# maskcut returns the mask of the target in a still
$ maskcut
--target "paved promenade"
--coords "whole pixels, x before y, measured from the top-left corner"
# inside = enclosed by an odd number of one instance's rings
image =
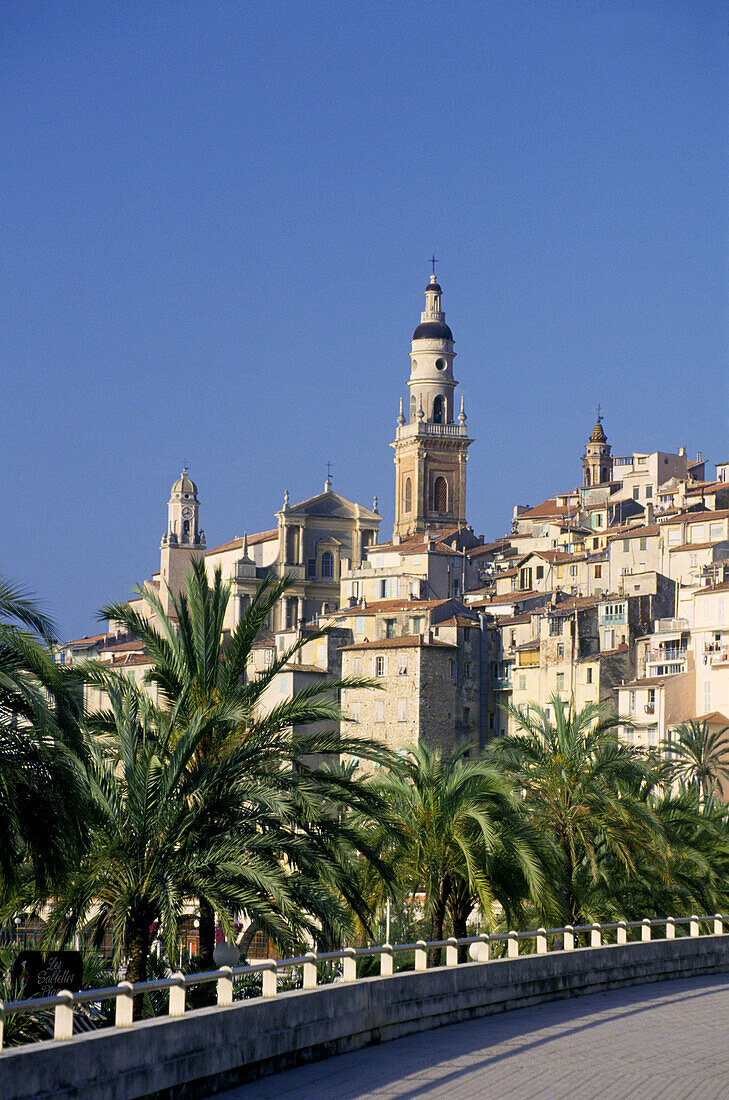
[[[555,1002],[426,1032],[301,1067],[217,1095],[222,1100],[377,1100],[434,1097],[452,1100],[525,1100],[529,1098],[598,1100],[626,1098],[672,1100],[729,1098],[729,975],[660,983]]]

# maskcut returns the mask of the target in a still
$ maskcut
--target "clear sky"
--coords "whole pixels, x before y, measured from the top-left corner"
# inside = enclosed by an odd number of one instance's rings
[[[0,572],[38,593],[66,638],[95,632],[96,609],[157,569],[169,489],[184,462],[198,483],[208,546],[272,526],[286,487],[295,501],[320,492],[331,460],[335,490],[369,505],[377,493],[387,538],[393,519],[392,437],[433,250],[458,357],[455,366],[475,442],[470,451],[468,517],[477,532],[493,537],[508,531],[513,503],[533,503],[581,481],[580,456],[600,402],[613,451],[699,449],[712,462],[727,460],[729,25],[727,3],[695,0],[453,0],[449,2],[137,2],[6,0],[0,7],[1,160],[0,191],[3,526]]]

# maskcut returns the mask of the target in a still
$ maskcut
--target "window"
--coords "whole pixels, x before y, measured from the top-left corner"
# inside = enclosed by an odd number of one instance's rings
[[[384,701],[379,700],[375,702],[374,715],[374,721],[377,723],[384,723]]]
[[[677,546],[680,542],[680,527],[670,527],[667,532],[667,546]]]
[[[655,705],[655,700],[656,694],[655,689],[648,689],[647,694],[647,699],[648,705]]]
[[[565,675],[562,671],[556,674],[556,687],[558,691],[564,690],[565,679]]]
[[[634,714],[635,712],[636,694],[635,690],[629,690],[629,713]]]
[[[518,682],[519,690],[523,691],[526,690],[526,675],[520,673]]]
[[[361,705],[358,701],[351,704],[351,716],[354,721],[358,723],[360,720],[361,709]]]
[[[410,419],[411,423],[415,421],[417,413],[416,400],[415,395],[411,395],[410,400]],[[413,363],[413,368],[415,368],[416,363]]]
[[[623,542],[623,551],[624,553],[628,553],[630,549],[630,540],[628,539],[624,539]]]
[[[524,567],[520,569],[519,576],[519,585],[520,589],[525,590],[531,589],[532,583],[532,570],[528,567]]]
[[[437,358],[435,365],[437,370],[441,371],[445,369],[446,365],[446,361],[442,358]]]
[[[601,579],[602,575],[602,567],[600,563],[594,567],[594,579]]]
[[[459,596],[459,590],[460,584],[458,578],[454,578],[453,583],[453,593],[456,598]]]
[[[365,620],[364,616],[358,616],[356,619],[355,633],[359,634],[363,634],[365,629]]]
[[[354,677],[360,677],[362,672],[362,662],[361,657],[355,657],[353,660],[352,673]]]
[[[334,558],[332,553],[326,550],[322,555],[322,577],[327,578],[334,578]]]
[[[562,632],[562,618],[553,615],[549,620],[549,632],[550,636],[561,636]]]
[[[711,522],[709,525],[709,541],[714,542],[722,539],[723,535],[723,524],[720,520],[719,522]]]
[[[433,423],[438,424],[443,423],[443,397],[440,395],[436,395],[433,404]]]
[[[586,671],[586,684],[593,684],[593,670],[592,666],[587,666]]]
[[[595,549],[599,548],[599,538],[593,538],[592,541],[592,545],[593,549]]]
[[[389,639],[395,637],[395,619],[386,619],[384,622],[384,637]]]
[[[647,548],[647,538],[645,537],[641,537],[640,540],[640,545],[639,547],[641,551],[645,551]]]
[[[316,558],[309,558],[307,565],[307,574],[309,578],[316,578]]]
[[[578,573],[578,569],[577,565],[571,565],[570,568],[570,576],[572,577],[576,577]]]
[[[391,593],[391,581],[388,577],[387,579],[381,579],[379,583],[379,595],[381,599],[389,598]]]
[[[412,507],[412,483],[411,478],[407,477],[405,480],[404,493],[404,512],[410,512]]]
[[[646,499],[651,499],[653,496],[653,485],[645,485],[645,493]]]
[[[404,699],[398,699],[398,703],[397,716],[398,722],[403,722],[407,721],[407,701]]]
[[[405,653],[400,653],[398,659],[398,675],[407,675],[407,657]]]
[[[630,744],[634,744],[635,738],[634,728],[627,726],[623,726],[623,735],[626,741]]]
[[[536,576],[537,580],[543,579],[544,575],[544,566],[536,566]]]
[[[446,512],[448,508],[448,496],[446,479],[439,475],[435,480],[433,487],[433,510],[437,512]]]
[[[706,713],[710,712],[711,708],[711,684],[708,680],[704,684],[704,709]]]
[[[633,488],[633,499],[637,501],[638,499],[639,501],[639,486],[637,486]]]
[[[596,526],[598,527],[602,527],[603,525],[603,515],[600,513],[598,513],[595,518],[596,518]]]
[[[423,630],[423,617],[413,617],[411,621],[411,630],[413,635],[420,634]]]
[[[559,565],[558,564],[557,571],[557,579],[562,579],[563,575],[563,566]]]
[[[382,656],[377,656],[375,659],[375,675],[379,677],[386,675],[386,657]]]
[[[456,664],[455,660],[450,660],[449,665],[449,671],[451,678],[456,679]]]
[[[560,642],[557,648],[557,659],[562,660],[564,656],[564,642]]]
[[[649,746],[657,746],[658,742],[658,732],[657,725],[652,725],[647,727],[647,738]]]
[[[466,661],[464,665],[464,676],[469,677],[471,676],[471,661]]]

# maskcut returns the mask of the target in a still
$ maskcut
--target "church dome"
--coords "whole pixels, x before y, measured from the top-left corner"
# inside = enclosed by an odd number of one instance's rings
[[[435,292],[442,295],[442,290],[439,284],[433,279],[426,287],[426,292]]]
[[[453,342],[453,335],[448,325],[442,321],[427,321],[419,324],[413,334],[412,340],[427,339],[448,340]]]
[[[607,438],[602,427],[601,419],[598,417],[590,437],[590,443],[607,443]]]
[[[197,486],[188,476],[187,468],[184,468],[179,479],[172,485],[171,494],[181,493],[190,495],[197,494]]]

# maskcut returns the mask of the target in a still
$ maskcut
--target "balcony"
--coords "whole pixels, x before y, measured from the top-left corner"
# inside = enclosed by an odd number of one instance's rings
[[[705,660],[707,656],[709,666],[720,666],[722,665],[729,666],[729,646],[717,646],[713,649],[710,649],[705,655]]]
[[[398,441],[413,437],[432,436],[464,438],[468,438],[468,432],[465,425],[455,424],[437,424],[424,421],[420,421],[397,427],[396,437]]]

